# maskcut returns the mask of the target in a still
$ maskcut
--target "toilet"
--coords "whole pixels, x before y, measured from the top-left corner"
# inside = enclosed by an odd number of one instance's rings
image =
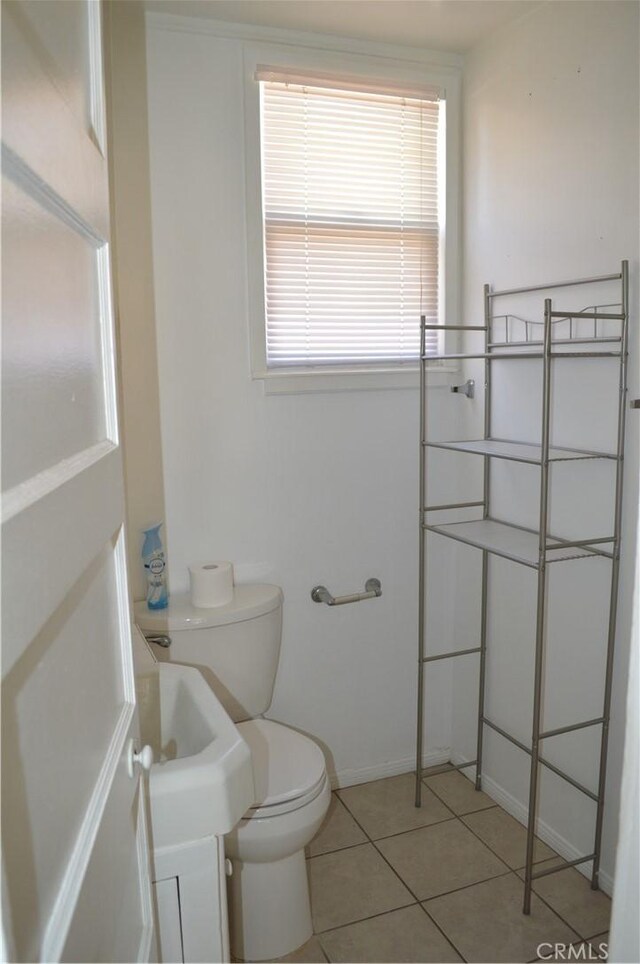
[[[305,849],[321,825],[330,803],[330,788],[323,751],[312,739],[283,724],[262,718],[271,703],[280,653],[283,594],[278,586],[253,584],[236,586],[231,603],[210,609],[193,608],[188,594],[172,595],[167,610],[150,612],[144,602],[135,605],[136,622],[149,640],[157,659],[198,667],[235,723],[251,750],[256,799],[239,824],[225,838],[225,851],[233,864],[229,890],[231,948],[234,957],[251,962],[283,957],[310,939],[312,928]],[[153,642],[154,635],[170,637],[170,646]]]

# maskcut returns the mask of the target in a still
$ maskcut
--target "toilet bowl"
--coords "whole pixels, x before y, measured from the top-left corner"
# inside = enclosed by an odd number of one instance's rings
[[[235,957],[251,961],[282,957],[308,940],[313,934],[304,849],[316,834],[326,814],[330,799],[330,789],[323,753],[315,743],[290,728],[268,720],[261,719],[238,724],[238,728],[251,749],[257,802],[225,839],[226,852],[233,862],[233,874],[230,881],[232,907],[251,908],[251,914],[231,914],[231,942]]]
[[[225,840],[225,851],[233,865],[229,885],[230,932],[232,956],[242,960],[257,961],[283,957],[307,941],[313,935],[304,850],[321,826],[330,802],[330,788],[323,751],[311,738],[285,725],[262,717],[271,704],[280,648],[282,621],[282,593],[278,587],[265,585],[236,586],[232,602],[213,609],[195,609],[186,595],[173,596],[167,610],[150,612],[144,603],[136,604],[136,621],[151,642],[157,659],[199,667],[251,749],[256,801]],[[154,634],[170,636],[171,644],[166,648],[152,643]]]

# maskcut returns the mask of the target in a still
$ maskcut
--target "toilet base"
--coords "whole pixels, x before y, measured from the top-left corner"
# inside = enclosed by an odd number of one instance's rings
[[[304,848],[278,861],[263,863],[251,863],[237,859],[233,859],[233,873],[230,879],[229,907],[231,948],[233,956],[244,961],[270,960],[285,956],[309,940],[313,933]]]

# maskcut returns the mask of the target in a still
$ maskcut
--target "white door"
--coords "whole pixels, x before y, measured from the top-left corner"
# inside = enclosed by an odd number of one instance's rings
[[[146,961],[152,952],[153,933],[143,792],[137,766],[130,777],[126,760],[130,741],[137,736],[123,524],[123,478],[118,431],[109,256],[109,201],[105,145],[100,5],[96,0],[10,0],[2,4],[3,378],[2,579],[3,601],[2,717],[3,925],[6,959],[24,961]]]

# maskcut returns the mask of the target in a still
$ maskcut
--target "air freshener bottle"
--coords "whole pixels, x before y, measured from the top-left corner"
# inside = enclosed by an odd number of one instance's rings
[[[142,551],[142,557],[148,582],[147,597],[147,605],[150,610],[161,610],[167,608],[169,596],[167,584],[166,562],[165,555],[159,531],[163,523],[159,523],[142,530],[145,536]]]

